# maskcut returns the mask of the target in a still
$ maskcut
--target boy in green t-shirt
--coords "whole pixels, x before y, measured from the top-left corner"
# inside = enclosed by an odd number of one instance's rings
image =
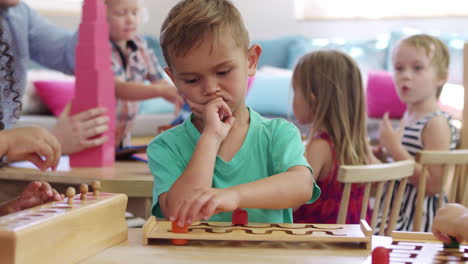
[[[161,29],[161,44],[168,66],[165,70],[193,110],[193,114],[182,124],[163,133],[151,142],[148,148],[149,166],[155,178],[153,196],[153,214],[159,217],[165,217],[181,226],[203,219],[214,221],[231,221],[231,212],[238,208],[247,208],[250,222],[292,223],[292,208],[315,201],[321,193],[314,181],[312,170],[304,157],[304,149],[297,127],[281,119],[267,120],[244,104],[248,77],[255,75],[261,48],[258,44],[249,47],[249,37],[240,14],[229,0],[186,0],[178,3],[170,12]]]

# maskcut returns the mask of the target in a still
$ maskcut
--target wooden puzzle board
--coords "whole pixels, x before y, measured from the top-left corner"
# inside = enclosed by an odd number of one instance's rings
[[[234,226],[228,222],[197,222],[189,227],[189,233],[171,233],[171,221],[158,221],[152,216],[144,226],[143,231],[145,241],[156,239],[183,239],[192,240],[255,241],[271,241],[294,242],[351,242],[366,243],[370,249],[371,233],[370,228],[366,229],[368,227],[367,223],[359,225],[308,224],[271,224],[253,223],[243,226]]]
[[[458,248],[444,248],[442,243],[426,242],[398,241],[393,241],[391,245],[387,247],[390,249],[390,263],[395,264],[414,264],[418,263],[422,264],[435,263],[468,263],[468,245],[463,245]]]
[[[388,238],[383,244],[379,241],[373,245],[376,247],[381,246],[390,250],[390,264],[415,264],[448,263],[453,264],[468,263],[468,244],[464,244],[460,245],[460,248],[444,248],[443,244],[431,233],[415,232],[401,232],[397,231],[392,234],[393,238],[385,237]],[[372,258],[370,255],[364,264],[372,264]]]

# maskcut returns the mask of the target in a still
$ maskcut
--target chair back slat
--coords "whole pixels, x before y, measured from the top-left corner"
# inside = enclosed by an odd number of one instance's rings
[[[383,181],[378,183],[375,198],[375,202],[372,215],[371,224],[371,228],[374,230],[376,226],[377,222],[377,219],[380,211],[380,207],[381,201],[380,197],[382,197],[384,184],[385,184],[385,181]]]
[[[388,213],[392,197],[393,193],[394,186],[395,184],[395,180],[394,180],[387,183],[383,207],[382,214],[382,218],[381,223],[387,223]],[[379,233],[379,235],[384,235],[385,228],[380,228]]]
[[[441,187],[439,193],[439,197],[437,207],[438,208],[442,207],[442,206],[444,202],[444,198],[446,195],[445,189],[446,185],[449,180],[450,169],[449,165],[442,165],[443,169],[443,176],[441,180]]]
[[[392,209],[390,216],[389,222],[385,233],[386,236],[390,236],[394,229],[395,231],[397,221],[399,217],[399,214],[402,202],[404,192],[408,181],[408,177],[404,177],[400,182],[397,190],[396,197],[394,197]]]
[[[449,202],[456,202],[468,205],[468,200],[466,188],[467,188],[466,181],[467,176],[466,166],[468,163],[468,149],[460,149],[458,150],[443,151],[427,150],[418,152],[416,156],[416,160],[422,167],[422,172],[417,186],[418,190],[416,201],[416,208],[414,218],[413,231],[417,232],[422,230],[422,222],[424,202],[426,195],[426,186],[430,168],[436,166],[441,166],[443,170],[440,181],[440,189],[437,191],[439,195],[437,206],[437,208],[442,207],[445,202],[445,197],[447,197]],[[458,165],[458,169],[454,167]],[[458,170],[456,174],[454,170]],[[430,177],[435,177],[431,175]]]
[[[389,163],[372,165],[340,166],[338,177],[338,181],[344,183],[344,188],[337,220],[337,224],[344,224],[346,221],[352,184],[365,184],[361,210],[361,219],[365,219],[367,215],[367,210],[373,187],[377,186],[374,197],[374,205],[370,225],[373,230],[376,228],[378,217],[382,216],[380,229],[380,233],[388,235],[395,227],[402,201],[403,192],[407,182],[408,177],[413,176],[415,163],[414,160],[408,160]],[[393,197],[393,191],[396,181],[400,182],[397,192],[396,198]],[[390,219],[388,216],[390,213]]]
[[[462,173],[455,173],[457,174],[459,178],[458,177],[457,193],[455,196],[456,200],[454,201],[459,201],[466,207],[468,207],[468,174],[467,176],[468,170],[468,165],[464,165],[459,168],[461,172]]]
[[[424,166],[423,165],[421,176],[420,174],[418,189],[416,199],[416,205],[413,223],[413,231],[417,232],[421,232],[422,230],[422,220],[424,201],[426,189],[427,175],[428,168]]]
[[[462,166],[456,167],[454,165],[454,170],[453,175],[452,182],[447,185],[449,185],[448,194],[448,199],[449,203],[453,203],[457,201],[462,201],[463,192],[465,187],[464,184],[464,180],[462,176],[465,171],[465,165],[460,165]]]
[[[366,219],[367,215],[367,210],[369,202],[372,183],[366,183],[365,185],[364,196],[363,196],[361,212],[360,219]]]
[[[351,183],[345,183],[341,201],[340,206],[340,210],[338,215],[337,224],[345,224],[346,220],[347,213],[348,209],[349,200],[351,188]]]

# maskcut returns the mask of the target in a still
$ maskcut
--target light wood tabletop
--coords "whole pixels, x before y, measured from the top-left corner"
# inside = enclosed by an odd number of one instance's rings
[[[213,242],[203,241],[204,242],[191,241],[189,246],[178,246],[172,245],[168,242],[159,242],[148,245],[143,245],[142,229],[129,229],[129,240],[122,243],[85,260],[81,264],[124,263],[137,263],[141,264],[150,263],[187,263],[194,264],[201,263],[205,264],[210,263],[241,263],[246,264],[253,263],[257,264],[290,263],[313,263],[342,264],[364,263],[365,261],[369,261],[371,251],[361,248],[355,244],[296,243],[250,242],[246,243],[242,242],[211,241]],[[385,237],[373,236],[373,247],[390,243],[392,238]]]

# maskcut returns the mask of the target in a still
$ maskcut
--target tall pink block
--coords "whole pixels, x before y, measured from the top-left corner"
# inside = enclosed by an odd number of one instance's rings
[[[114,142],[115,120],[115,100],[114,77],[111,67],[111,47],[109,41],[109,29],[106,17],[106,7],[103,0],[85,0],[83,6],[83,15],[79,30],[79,38],[76,50],[76,56],[75,71],[76,81],[75,96],[73,100],[71,112],[72,115],[98,106],[107,108],[107,114],[110,118],[109,129],[105,134],[109,138],[106,143],[98,147],[91,148],[75,154],[70,155],[70,165],[73,167],[96,167],[113,166],[115,159],[115,146]]]

